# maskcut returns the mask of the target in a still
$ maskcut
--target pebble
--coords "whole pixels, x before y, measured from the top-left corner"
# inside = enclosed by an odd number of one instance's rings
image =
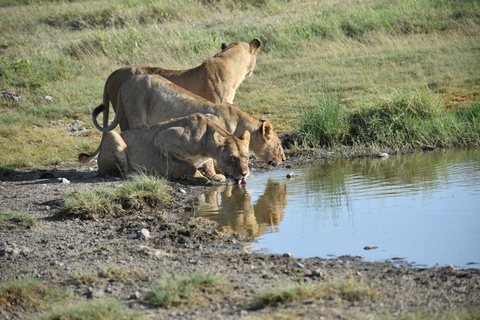
[[[326,276],[326,272],[323,269],[319,268],[318,269],[312,270],[311,275],[311,277],[316,278],[324,278]]]
[[[371,250],[376,249],[379,247],[375,245],[368,245],[364,247],[364,250]]]
[[[376,154],[376,157],[381,158],[388,158],[389,156],[389,154],[388,153],[384,153],[380,152]]]
[[[87,299],[98,299],[103,297],[104,295],[103,291],[99,289],[89,287],[87,292],[86,295]]]
[[[186,194],[187,193],[185,189],[181,188],[179,188],[178,191],[179,192],[183,194]]]
[[[294,256],[290,253],[284,253],[283,256],[284,257],[292,258]]]
[[[137,239],[141,239],[142,240],[150,238],[150,233],[148,229],[143,228],[142,230],[141,228],[141,230],[137,232]]]
[[[129,296],[129,299],[133,300],[137,300],[140,299],[141,295],[139,291],[135,291],[134,293]]]
[[[293,172],[291,172],[289,173],[285,176],[289,179],[293,178],[295,175],[295,173]]]
[[[58,183],[65,184],[69,184],[71,183],[68,179],[64,178],[59,178],[57,179]]]

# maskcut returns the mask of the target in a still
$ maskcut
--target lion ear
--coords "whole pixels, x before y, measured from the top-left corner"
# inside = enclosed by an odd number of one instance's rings
[[[258,51],[261,45],[261,41],[259,39],[255,38],[253,39],[252,39],[249,45],[250,45],[250,50],[252,54],[256,54]]]
[[[268,120],[261,120],[262,122],[261,130],[262,136],[264,139],[266,141],[271,139],[273,135],[274,130],[272,125],[271,124]]]
[[[229,45],[227,43],[223,42],[221,44],[221,49],[222,51]]]
[[[250,133],[249,131],[245,131],[243,135],[241,137],[242,140],[247,142],[248,144],[250,141]]]
[[[216,131],[215,131],[213,136],[214,140],[215,143],[219,145],[224,145],[226,143],[226,139],[221,134]]]

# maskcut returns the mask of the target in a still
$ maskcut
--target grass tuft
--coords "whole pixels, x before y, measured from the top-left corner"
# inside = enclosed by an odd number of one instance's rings
[[[361,280],[350,277],[350,278],[339,280],[335,280],[320,284],[295,284],[282,286],[261,292],[258,296],[256,305],[261,307],[282,305],[289,303],[303,303],[306,301],[319,299],[332,300],[340,302],[347,301],[351,302],[364,300],[369,301],[373,299],[376,294],[372,285],[368,284]]]
[[[59,209],[60,216],[65,217],[70,217],[72,216],[84,218],[101,217],[109,215],[114,215],[129,209],[138,210],[160,206],[167,206],[172,195],[172,191],[164,179],[144,174],[141,174],[133,176],[122,185],[116,188],[100,188],[92,190],[82,190],[69,193],[64,196],[63,202]]]
[[[144,300],[147,304],[158,307],[165,307],[165,308],[181,306],[196,303],[211,289],[215,291],[222,291],[223,282],[215,275],[200,273],[193,273],[191,275],[179,278],[170,277],[159,280],[157,285],[152,290],[146,294]]]
[[[53,310],[41,316],[40,319],[45,320],[77,320],[82,319],[89,320],[131,320],[138,319],[142,315],[137,311],[131,310],[117,301],[113,300],[102,300],[98,301],[82,301],[67,305],[56,305]]]
[[[68,294],[57,289],[49,287],[37,279],[27,277],[17,279],[13,278],[0,284],[0,308],[6,310],[22,310],[28,312],[33,312],[47,309],[51,303],[63,300],[68,298]]]
[[[4,226],[11,229],[20,228],[30,228],[35,227],[38,223],[36,219],[27,214],[23,213],[0,212],[0,227]]]

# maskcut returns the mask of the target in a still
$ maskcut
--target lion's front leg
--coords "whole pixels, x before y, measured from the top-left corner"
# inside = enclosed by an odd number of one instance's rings
[[[214,181],[222,182],[226,181],[226,179],[224,175],[219,173],[217,173],[214,163],[214,161],[215,160],[211,159],[204,163],[203,167],[206,177]]]
[[[188,180],[203,184],[206,184],[211,181],[199,172],[194,164],[189,161],[189,157],[191,157],[190,151],[188,143],[182,143],[184,139],[183,134],[185,133],[185,129],[181,127],[173,127],[158,133],[154,142],[155,146],[163,155],[166,159],[165,175],[169,177],[180,178],[185,176]]]

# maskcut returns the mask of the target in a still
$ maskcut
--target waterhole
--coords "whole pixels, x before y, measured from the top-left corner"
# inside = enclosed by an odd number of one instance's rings
[[[316,257],[330,258],[345,255],[359,256],[366,261],[376,261],[389,260],[409,266],[438,266],[453,265],[459,267],[480,268],[480,168],[480,152],[476,150],[442,150],[438,151],[394,156],[384,159],[364,159],[325,161],[307,167],[284,170],[277,169],[259,174],[253,173],[246,186],[224,185],[212,188],[198,199],[196,214],[218,222],[218,227],[222,232],[242,233],[254,238],[254,242],[247,244],[247,250],[256,250],[268,253],[291,253],[295,258]],[[286,178],[290,171],[294,173],[293,178]]]

